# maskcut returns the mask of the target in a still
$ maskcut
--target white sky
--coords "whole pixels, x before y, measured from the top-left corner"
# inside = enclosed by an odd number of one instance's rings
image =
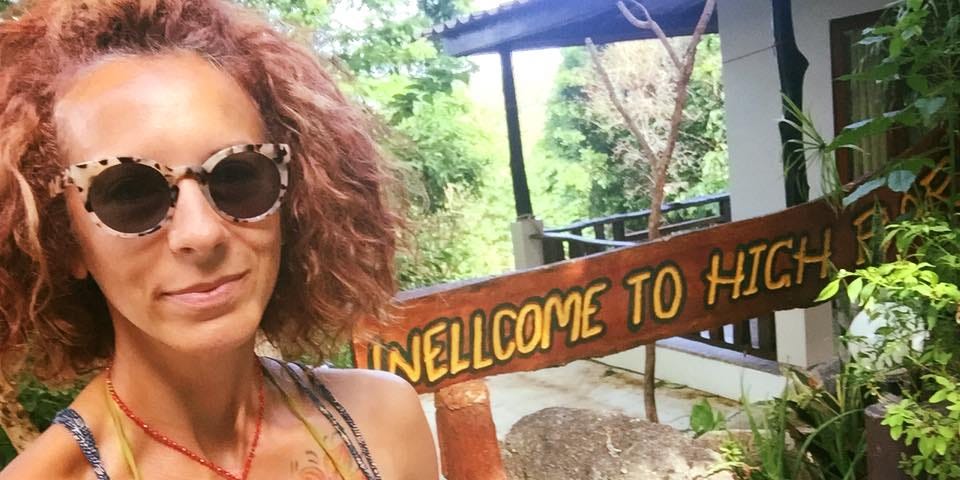
[[[522,124],[530,122],[542,122],[545,112],[546,102],[552,90],[555,75],[561,59],[560,49],[547,49],[543,50],[513,52],[514,75]],[[503,103],[500,61],[498,54],[485,54],[468,57],[479,67],[473,74],[469,86],[470,97],[476,102],[489,108],[502,108]],[[471,11],[478,11],[492,8],[510,0],[473,0]],[[523,130],[538,132],[543,126],[523,125]],[[524,138],[525,142],[537,140]]]

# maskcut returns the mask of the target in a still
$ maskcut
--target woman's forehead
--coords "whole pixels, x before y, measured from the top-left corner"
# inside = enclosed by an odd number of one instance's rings
[[[76,163],[109,156],[139,156],[167,162],[171,164],[193,163],[198,155],[224,145],[264,141],[263,122],[255,103],[234,79],[195,54],[179,53],[141,57],[122,57],[103,62],[81,72],[67,85],[55,106],[54,117],[58,139],[69,163]]]

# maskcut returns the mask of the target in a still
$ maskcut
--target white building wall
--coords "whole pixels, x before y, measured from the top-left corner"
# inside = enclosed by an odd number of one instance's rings
[[[733,220],[740,220],[778,211],[785,207],[780,139],[777,122],[782,116],[779,77],[773,35],[771,0],[725,0],[718,3],[718,18],[720,26],[726,116],[730,163],[730,186]],[[834,132],[829,24],[831,20],[882,9],[890,0],[793,0],[794,27],[798,48],[810,62],[804,81],[804,108],[824,138],[831,139]],[[808,180],[811,186],[810,198],[822,196],[819,162],[811,161],[808,165]]]
[[[883,9],[891,1],[887,0],[795,0],[793,13],[798,49],[811,61],[804,80],[804,110],[808,114],[823,137],[828,140],[832,139],[835,130],[833,113],[832,80],[830,46],[830,24],[831,20]],[[808,164],[808,177],[811,188],[811,199],[822,195],[822,183],[820,179],[820,163],[813,161]]]
[[[771,0],[726,0],[718,2],[718,18],[720,29],[730,174],[731,213],[735,221],[778,211],[785,208],[784,178],[780,160],[781,145],[777,121],[782,115],[776,54],[774,47]]]
[[[726,112],[731,170],[731,204],[734,219],[743,219],[777,211],[785,207],[780,139],[776,121],[782,116],[770,0],[719,1],[719,14],[726,97]],[[802,0],[793,2],[794,27],[798,48],[810,62],[804,81],[804,109],[825,138],[831,138],[834,130],[829,26],[831,20],[883,8],[887,0]],[[809,366],[829,359],[833,354],[832,316],[828,305],[815,308],[777,313],[778,361],[801,366]],[[822,196],[821,165],[815,160],[807,163],[811,198]]]
[[[779,76],[774,42],[771,0],[720,0],[718,5],[730,170],[731,213],[735,221],[780,211],[786,207],[778,121],[782,116]],[[803,107],[825,139],[830,139],[834,130],[830,42],[830,20],[882,9],[890,0],[793,0],[794,27],[798,48],[811,63],[805,75]],[[694,354],[660,347],[658,351],[658,377],[731,398],[747,393],[753,400],[767,398],[780,392],[784,380],[768,373],[745,370],[729,362],[708,360]],[[776,312],[778,362],[805,367],[829,360],[834,356],[833,320],[829,304],[813,308]],[[608,363],[642,371],[642,349],[636,349],[605,358]],[[808,179],[811,199],[822,195],[820,163],[808,161]]]

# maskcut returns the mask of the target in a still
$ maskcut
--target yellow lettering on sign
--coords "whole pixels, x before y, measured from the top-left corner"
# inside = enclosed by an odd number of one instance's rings
[[[519,353],[524,354],[530,353],[540,344],[544,321],[542,308],[537,302],[529,302],[524,304],[517,315],[517,321],[515,330],[515,334],[517,349]]]
[[[583,299],[582,294],[578,289],[570,289],[565,296],[557,292],[550,294],[544,304],[544,320],[543,324],[544,332],[541,336],[541,349],[548,350],[553,334],[553,326],[560,328],[569,328],[569,342],[576,342],[580,337],[580,329]]]
[[[852,222],[855,230],[855,235],[857,242],[857,254],[856,265],[860,266],[867,262],[868,241],[874,237],[876,231],[882,230],[882,226],[878,227],[875,222],[877,209],[871,208],[858,215]],[[885,226],[889,221],[889,216],[885,208],[880,207],[880,224]]]
[[[582,326],[581,338],[585,340],[599,335],[603,333],[605,329],[603,322],[599,319],[595,319],[598,324],[591,324],[591,320],[594,320],[592,316],[600,310],[599,304],[595,299],[610,287],[610,282],[606,280],[600,280],[588,286],[584,294],[583,305],[583,310],[581,326]]]
[[[628,325],[635,329],[643,325],[645,318],[644,311],[643,292],[644,284],[653,276],[649,267],[644,269],[632,272],[624,279],[624,286],[629,289],[628,310]]]
[[[808,240],[806,235],[801,235],[799,247],[792,257],[797,261],[797,267],[795,277],[795,285],[803,285],[805,267],[809,264],[820,264],[819,279],[827,279],[829,263],[831,254],[831,229],[828,227],[823,229],[823,235],[821,243],[822,247],[820,253],[812,253],[807,251],[807,242]]]
[[[432,383],[448,373],[448,367],[444,365],[438,365],[437,360],[443,351],[442,345],[439,345],[434,341],[436,336],[442,333],[446,330],[448,325],[445,320],[440,320],[425,330],[423,334],[423,342],[424,362],[427,380]]]
[[[749,296],[759,292],[758,284],[758,280],[761,262],[761,255],[768,247],[765,241],[748,249],[747,252],[751,257],[751,271],[746,289],[742,292],[744,296]]]
[[[515,324],[517,316],[515,311],[510,307],[502,307],[493,313],[492,320],[492,331],[491,331],[494,356],[498,361],[506,361],[515,353],[516,345],[513,338],[506,339],[506,345],[504,342],[506,334],[504,330],[504,317],[510,317],[510,320]],[[514,338],[516,332],[514,327]]]
[[[790,273],[782,273],[774,280],[774,268],[777,254],[781,249],[793,249],[793,238],[788,238],[774,242],[770,247],[769,252],[764,263],[764,283],[768,291],[771,291],[790,287],[792,279]]]
[[[685,293],[682,275],[676,264],[668,263],[659,268],[653,284],[653,309],[655,317],[659,321],[667,321],[671,320],[677,316],[680,310]],[[663,299],[664,282],[669,278],[672,285],[672,296],[669,308],[664,308]]]
[[[717,249],[710,254],[710,270],[706,277],[707,282],[709,283],[707,290],[707,306],[712,306],[716,304],[717,298],[717,286],[726,285],[732,286],[731,299],[735,300],[739,298],[741,294],[741,285],[745,276],[743,270],[745,259],[745,253],[741,250],[737,251],[734,269],[732,273],[725,274],[721,272],[722,252]]]
[[[421,344],[421,334],[416,330],[410,334],[408,341],[409,348],[406,352],[396,344],[392,344],[387,355],[388,370],[393,373],[398,373],[401,369],[404,374],[411,383],[417,383],[420,381],[422,369]]]
[[[482,310],[473,313],[472,322],[473,326],[472,331],[472,365],[475,370],[481,370],[493,365],[493,361],[489,356],[485,356],[484,345],[484,330],[485,316]]]
[[[462,352],[462,346],[465,342],[463,336],[463,327],[462,322],[458,317],[451,320],[449,336],[449,347],[450,371],[451,375],[455,375],[462,371],[467,370],[470,366],[470,361],[465,359],[461,358]]]
[[[370,363],[373,369],[382,370],[382,363],[383,347],[378,341],[373,343],[369,344],[369,353]]]

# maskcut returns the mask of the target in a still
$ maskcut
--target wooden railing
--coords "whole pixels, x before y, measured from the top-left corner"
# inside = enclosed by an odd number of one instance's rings
[[[776,361],[777,357],[775,331],[774,312],[769,313],[739,322],[725,325],[711,329],[684,335],[682,337],[709,345],[743,353],[756,357]]]
[[[545,263],[551,263],[642,243],[648,239],[647,223],[650,213],[648,209],[642,211],[612,215],[600,218],[581,221],[564,227],[545,229],[543,234],[536,237],[543,241]],[[661,234],[665,235],[702,228],[730,221],[730,197],[726,192],[663,205],[662,211],[668,223],[661,228]],[[588,232],[593,236],[585,236],[584,231]]]
[[[613,215],[581,221],[564,227],[545,229],[543,234],[535,237],[543,240],[544,260],[548,264],[643,243],[648,240],[647,223],[651,212],[647,210]],[[685,338],[713,346],[744,353],[761,358],[776,360],[776,344],[773,312],[761,316],[699,332],[684,335]],[[731,221],[730,197],[728,193],[719,193],[666,204],[661,209],[667,222],[661,229],[661,235],[666,235],[703,228]]]

